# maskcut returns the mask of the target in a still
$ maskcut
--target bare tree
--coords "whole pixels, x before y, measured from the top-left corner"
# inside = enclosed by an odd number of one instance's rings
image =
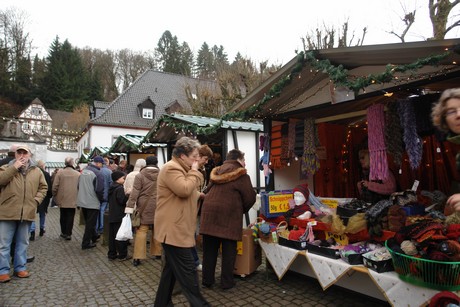
[[[117,73],[116,69],[117,67],[114,52],[109,50],[103,51],[99,49],[84,48],[79,50],[82,60],[83,64],[88,71],[94,76],[98,78],[101,85],[102,90],[102,94],[104,101],[111,101],[115,99],[118,95],[118,91],[116,85],[116,77]]]
[[[152,67],[151,65],[152,61],[142,53],[132,51],[128,49],[122,49],[117,54],[117,61],[118,65],[117,70],[117,79],[120,80],[116,83],[119,89],[121,84],[121,90],[123,91],[139,77],[143,73],[147,70]]]
[[[348,40],[349,28],[349,20],[343,23],[341,31],[337,31],[334,27],[330,27],[324,24],[322,28],[316,28],[314,32],[311,32],[304,37],[301,38],[303,45],[304,50],[332,49],[336,47],[335,44],[336,40],[338,42],[337,47],[359,46],[363,45],[364,40],[367,33],[367,27],[363,27],[361,38],[354,44],[355,35],[353,31],[351,38]]]
[[[410,12],[405,6],[403,3],[400,3],[403,10],[404,17],[401,18],[401,20],[404,24],[404,28],[401,33],[401,34],[396,33],[394,29],[388,32],[389,33],[396,36],[397,37],[404,43],[405,41],[405,37],[407,34],[409,30],[414,23],[415,21],[416,9]]]
[[[28,14],[16,8],[10,8],[0,12],[0,45],[7,51],[8,59],[7,58],[9,72],[12,76],[14,78],[20,62],[24,59],[30,58],[30,56],[32,45],[32,41],[29,36],[29,33],[25,31],[25,26],[28,22]]]
[[[446,34],[451,30],[456,27],[460,26],[460,21],[457,16],[454,17],[458,20],[454,20],[448,27],[447,24],[449,20],[449,15],[453,8],[460,3],[460,0],[448,1],[450,0],[429,0],[429,13],[432,24],[433,31],[433,35],[432,39],[439,40],[444,39]]]

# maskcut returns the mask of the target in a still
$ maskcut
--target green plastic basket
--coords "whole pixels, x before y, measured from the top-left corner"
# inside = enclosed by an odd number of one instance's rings
[[[384,242],[392,257],[394,269],[401,279],[409,283],[434,289],[452,291],[460,290],[460,262],[449,262],[437,261],[413,257],[393,251],[387,244],[388,240]]]

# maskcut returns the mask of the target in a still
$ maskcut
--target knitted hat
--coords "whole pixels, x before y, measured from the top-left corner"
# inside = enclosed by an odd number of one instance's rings
[[[158,158],[155,156],[148,156],[146,159],[146,165],[157,165],[158,163]]]
[[[114,171],[111,175],[112,181],[114,182],[118,180],[120,178],[126,176],[126,174],[124,172],[120,171]]]
[[[309,198],[309,193],[308,184],[306,183],[303,184],[298,185],[293,189],[293,193],[296,192],[301,192],[304,196],[307,201]]]

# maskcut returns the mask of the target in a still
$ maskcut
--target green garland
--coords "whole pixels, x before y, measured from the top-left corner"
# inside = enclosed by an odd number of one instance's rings
[[[255,117],[256,114],[261,112],[264,105],[273,98],[280,96],[284,88],[291,83],[293,79],[299,75],[305,65],[308,64],[315,70],[328,74],[331,81],[337,86],[342,86],[348,88],[356,94],[360,91],[373,84],[381,84],[390,82],[395,78],[394,73],[403,73],[409,71],[414,71],[428,65],[433,66],[437,65],[451,53],[449,51],[442,54],[426,57],[406,65],[399,65],[387,64],[384,71],[379,74],[369,74],[368,76],[358,77],[349,76],[349,72],[341,65],[335,66],[328,60],[320,60],[316,58],[317,51],[309,51],[305,53],[302,50],[297,57],[297,62],[289,74],[283,77],[271,87],[269,91],[260,101],[244,110],[236,111],[224,114],[216,124],[208,127],[200,127],[194,124],[177,123],[174,119],[164,117],[157,125],[156,132],[162,122],[177,130],[187,131],[197,135],[207,135],[216,133],[221,126],[223,121],[232,120],[246,121]]]

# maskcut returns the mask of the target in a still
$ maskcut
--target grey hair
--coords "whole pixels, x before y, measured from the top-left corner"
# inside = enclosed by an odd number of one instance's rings
[[[184,154],[187,156],[196,149],[200,149],[201,145],[199,141],[188,137],[181,137],[176,143],[173,150],[172,155],[177,158]]]

